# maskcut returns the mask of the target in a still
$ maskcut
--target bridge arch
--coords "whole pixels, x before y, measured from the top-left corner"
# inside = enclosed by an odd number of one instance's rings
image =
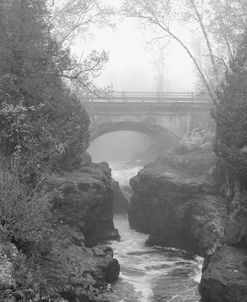
[[[121,121],[117,122],[108,122],[100,124],[95,127],[91,130],[90,140],[93,141],[99,137],[106,134],[118,131],[132,131],[141,133],[146,135],[154,139],[160,147],[169,145],[173,146],[177,145],[179,141],[179,137],[175,134],[169,130],[165,128],[160,125],[155,125],[147,123],[142,122],[126,121]]]

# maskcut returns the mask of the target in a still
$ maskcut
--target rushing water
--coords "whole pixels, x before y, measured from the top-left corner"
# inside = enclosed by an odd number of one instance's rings
[[[121,271],[119,280],[109,288],[108,296],[111,302],[132,302],[136,301],[143,302],[198,302],[200,298],[197,288],[200,280],[202,260],[201,258],[191,256],[180,250],[157,247],[149,247],[145,246],[145,242],[148,236],[137,232],[131,229],[128,224],[127,215],[115,216],[115,227],[119,230],[121,237],[121,242],[112,241],[111,245],[114,250],[115,256],[121,264]],[[129,178],[137,173],[140,167],[132,167],[124,165],[112,165],[113,173],[113,177],[120,182],[120,185],[127,185]]]

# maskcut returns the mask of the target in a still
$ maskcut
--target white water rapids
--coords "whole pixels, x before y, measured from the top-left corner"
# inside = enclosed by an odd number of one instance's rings
[[[114,220],[115,226],[118,229],[121,236],[121,241],[112,241],[110,244],[114,251],[114,255],[118,260],[121,267],[121,271],[119,279],[116,283],[112,285],[107,294],[111,302],[197,302],[201,299],[197,289],[201,274],[202,258],[194,257],[176,249],[157,247],[148,247],[144,245],[149,235],[142,234],[135,231],[129,227],[127,215],[116,216]],[[120,186],[126,186],[130,178],[136,174],[142,167],[136,167],[117,164],[111,164],[112,175],[120,184]]]

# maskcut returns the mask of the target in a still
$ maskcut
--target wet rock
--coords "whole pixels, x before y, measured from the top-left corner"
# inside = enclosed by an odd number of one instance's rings
[[[215,253],[204,265],[203,273],[201,282],[200,287],[200,291],[203,298],[202,302],[243,302],[247,301],[247,269],[244,264],[246,260],[247,254],[246,249],[242,249],[228,246],[224,246]]]
[[[120,270],[120,266],[117,260],[115,259],[111,259],[109,263],[105,269],[104,270],[105,276],[105,280],[109,283],[111,283],[117,280],[119,276]]]

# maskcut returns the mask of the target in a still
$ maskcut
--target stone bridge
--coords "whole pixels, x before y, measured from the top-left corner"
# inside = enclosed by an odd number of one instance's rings
[[[210,100],[207,96],[194,93],[181,93],[131,92],[116,92],[107,97],[93,96],[85,96],[80,98],[89,113],[91,120],[91,141],[105,134],[116,131],[133,131],[145,134],[153,138],[159,145],[174,144],[188,132],[194,128],[208,121],[210,117],[210,109],[211,107]]]

